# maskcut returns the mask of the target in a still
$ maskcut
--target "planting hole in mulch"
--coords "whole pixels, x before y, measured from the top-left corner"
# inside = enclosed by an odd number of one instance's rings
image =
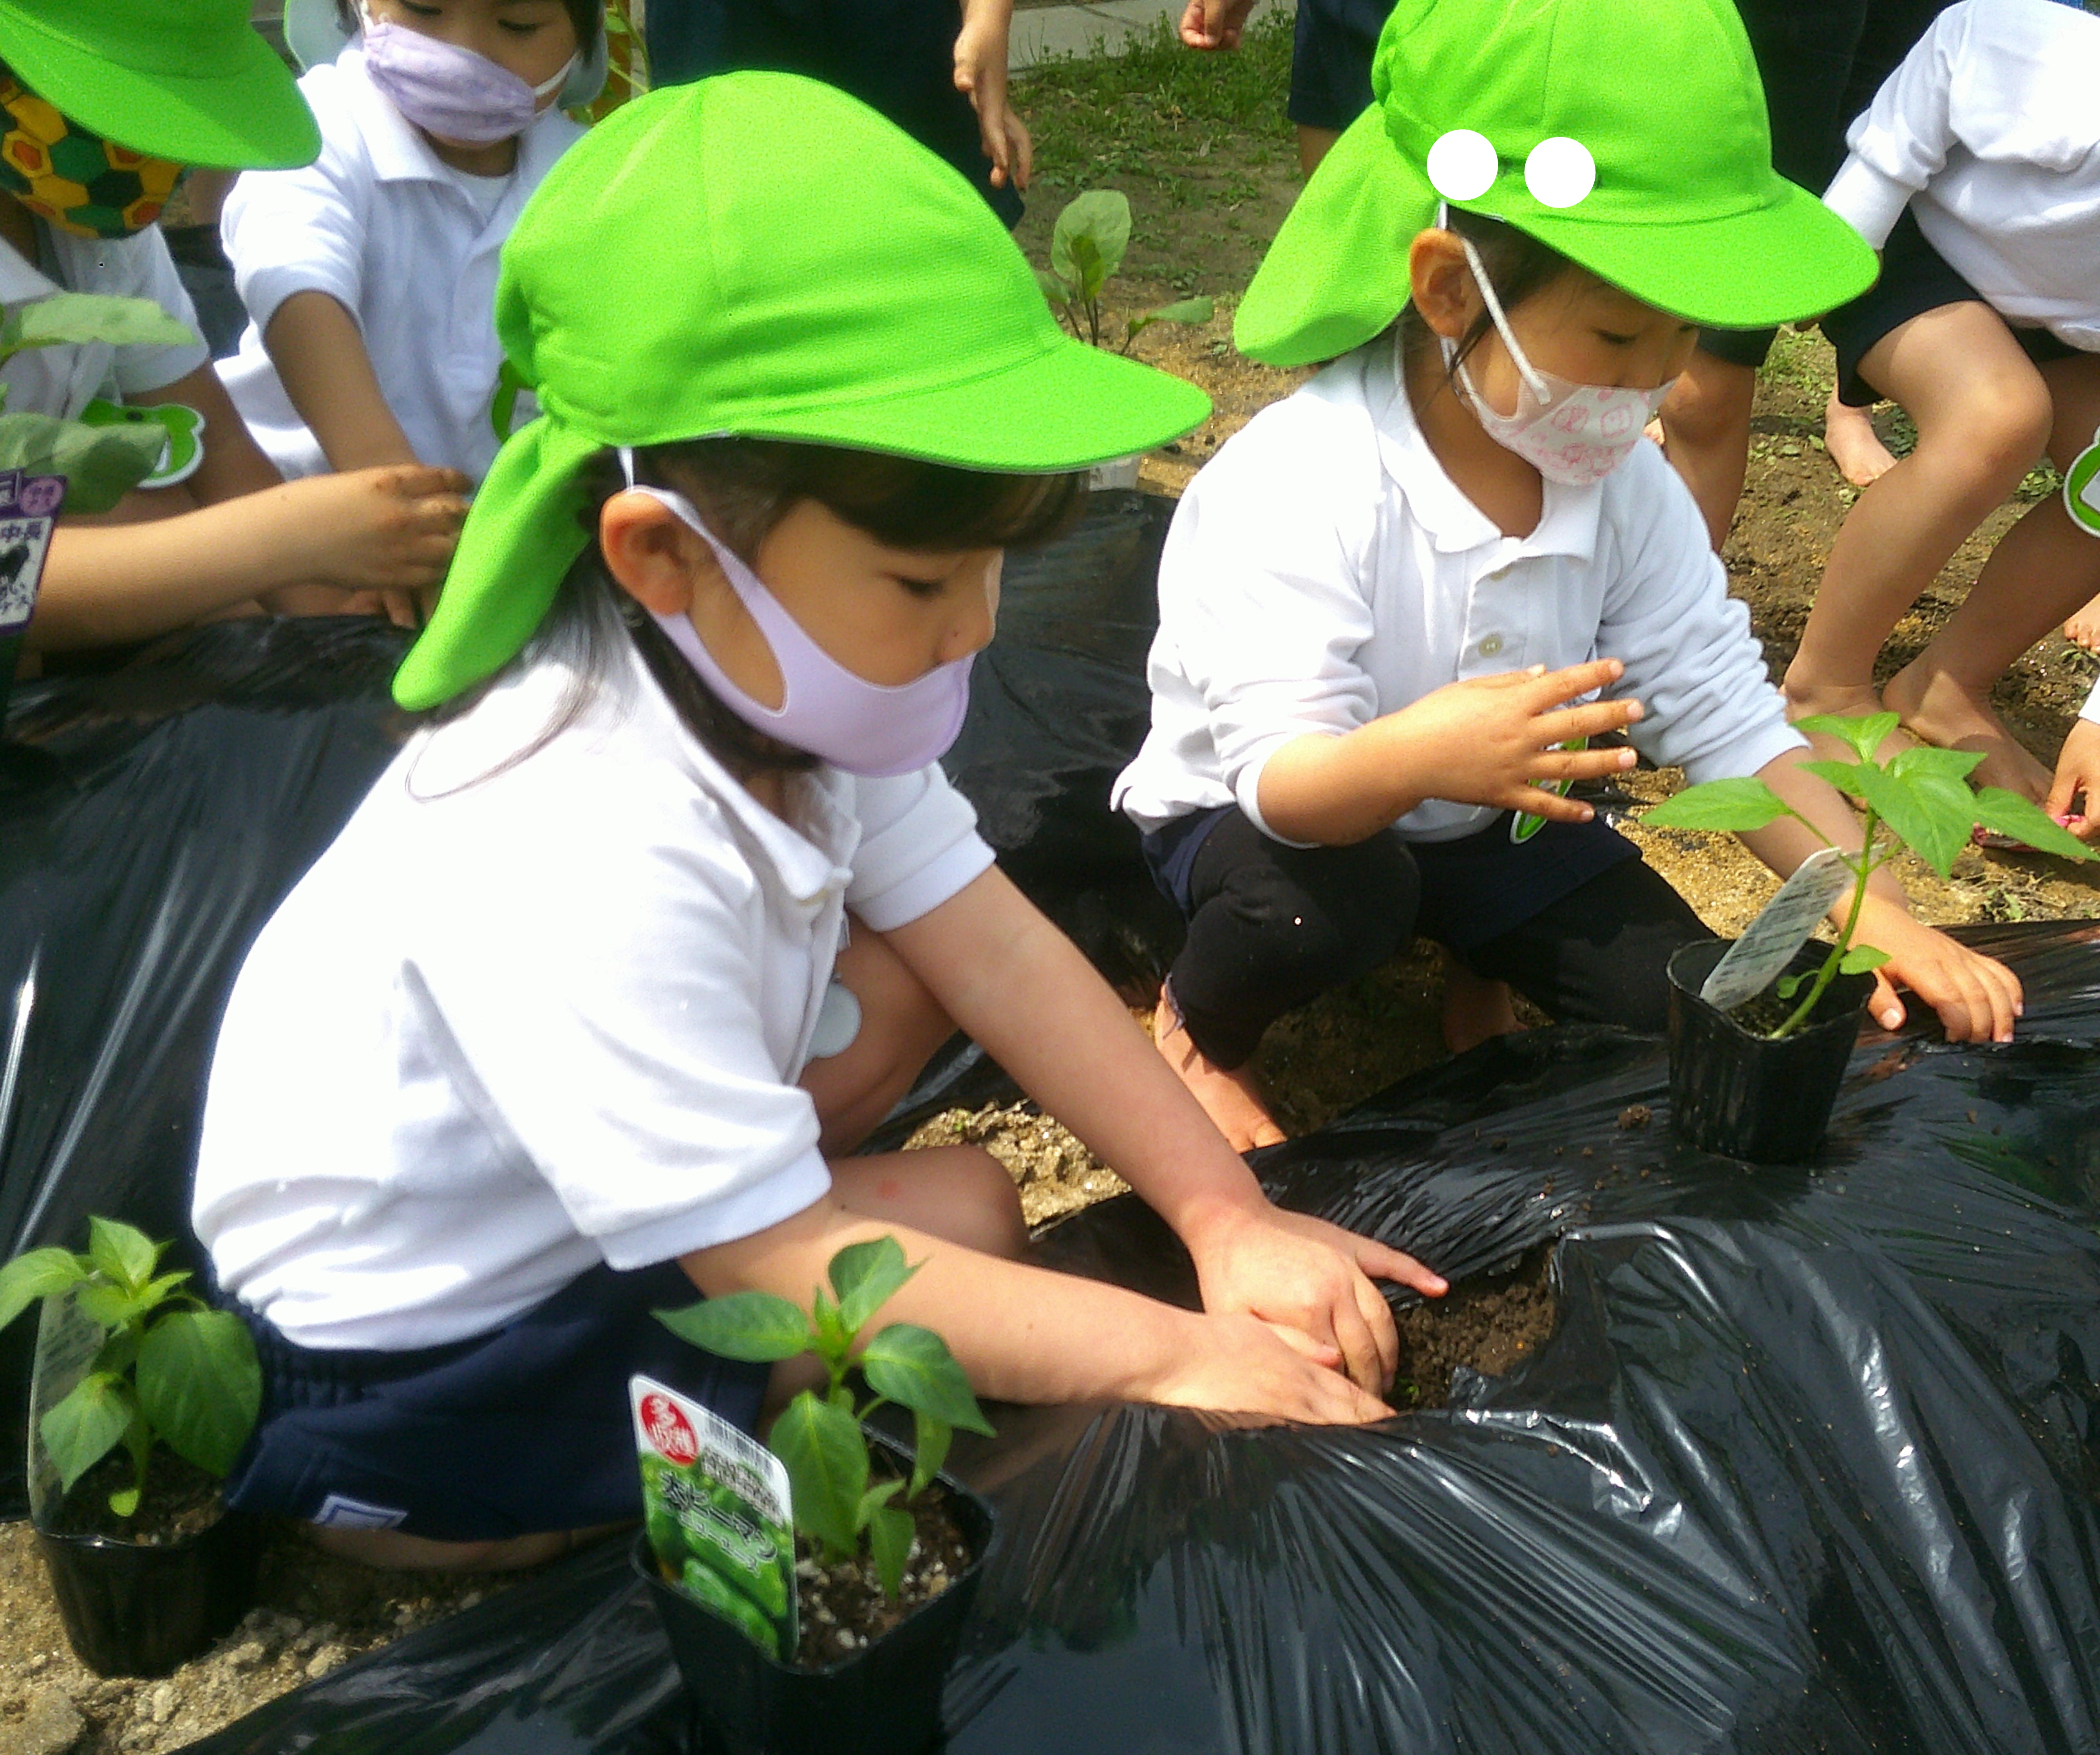
[[[840,1661],[946,1591],[976,1558],[949,1508],[947,1490],[937,1480],[905,1508],[914,1516],[916,1536],[905,1568],[901,1595],[893,1600],[882,1591],[872,1560],[863,1557],[827,1566],[808,1537],[796,1538],[799,1631],[796,1664],[805,1669],[822,1668]]]
[[[1463,1365],[1486,1377],[1505,1375],[1551,1336],[1557,1319],[1557,1302],[1549,1284],[1550,1245],[1529,1253],[1512,1270],[1498,1276],[1484,1276],[1455,1285],[1441,1299],[1425,1301],[1396,1313],[1401,1346],[1398,1370],[1389,1401],[1408,1412],[1447,1406],[1454,1369]]]

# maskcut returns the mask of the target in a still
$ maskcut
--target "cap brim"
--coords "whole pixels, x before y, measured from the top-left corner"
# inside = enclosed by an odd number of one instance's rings
[[[982,471],[1043,473],[1073,470],[1155,448],[1191,431],[1210,416],[1211,401],[1198,386],[1149,366],[1059,335],[1057,343],[1024,362],[965,381],[858,403],[836,403],[804,414],[790,410],[737,425],[739,436],[789,439],[874,450]]]
[[[58,35],[38,18],[0,0],[0,40],[7,62],[23,83],[84,127],[125,148],[147,156],[206,168],[272,169],[303,166],[318,156],[320,143],[317,126],[297,86],[263,38],[249,29],[229,49],[223,69],[205,77],[139,73]]]
[[[1850,224],[1807,191],[1774,176],[1777,197],[1767,205],[1723,218],[1641,226],[1586,223],[1574,213],[1527,214],[1516,223],[1530,234],[1649,305],[1705,326],[1758,329],[1820,316],[1861,294],[1879,274],[1876,254]]]

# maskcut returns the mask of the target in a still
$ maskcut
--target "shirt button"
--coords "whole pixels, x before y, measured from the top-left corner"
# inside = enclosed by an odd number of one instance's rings
[[[1489,633],[1480,640],[1476,649],[1482,657],[1492,659],[1502,650],[1504,644],[1503,637],[1496,633]]]

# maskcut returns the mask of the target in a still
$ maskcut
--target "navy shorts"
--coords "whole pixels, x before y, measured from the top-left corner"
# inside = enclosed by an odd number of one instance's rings
[[[1377,40],[1392,8],[1392,0],[1298,0],[1287,115],[1294,123],[1341,132],[1371,103],[1370,68]]]
[[[640,1484],[627,1380],[638,1371],[677,1389],[747,1431],[755,1431],[771,1367],[719,1359],[677,1338],[650,1314],[693,1303],[699,1295],[675,1261],[628,1273],[597,1267],[499,1329],[448,1345],[414,1351],[352,1351],[305,1348],[243,1308],[257,1342],[264,1382],[258,1430],[225,1486],[230,1507],[334,1527],[386,1528],[438,1541],[483,1541],[632,1520],[641,1516]]]

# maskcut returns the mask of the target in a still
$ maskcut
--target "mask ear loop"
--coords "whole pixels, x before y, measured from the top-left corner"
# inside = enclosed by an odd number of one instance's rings
[[[1476,281],[1498,331],[1515,365],[1535,396],[1542,402],[1550,399],[1551,390],[1538,375],[1511,332],[1502,306],[1473,243],[1462,234],[1458,235]]]

